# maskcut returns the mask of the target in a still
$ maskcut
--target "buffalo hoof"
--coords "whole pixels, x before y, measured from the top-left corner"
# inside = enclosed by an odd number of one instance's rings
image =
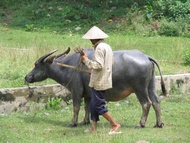
[[[139,124],[134,128],[136,129],[145,128],[145,125]]]
[[[164,123],[160,123],[159,125],[158,123],[153,127],[156,128],[162,128],[164,125]]]
[[[76,124],[71,123],[66,126],[72,128],[77,126],[77,124]]]
[[[86,122],[87,121],[83,121],[78,125],[86,125],[90,124],[90,121]]]

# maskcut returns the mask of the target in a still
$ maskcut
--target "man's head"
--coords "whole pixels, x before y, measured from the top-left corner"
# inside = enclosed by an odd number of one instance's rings
[[[104,40],[102,39],[90,39],[91,43],[94,45],[100,41],[100,40]]]

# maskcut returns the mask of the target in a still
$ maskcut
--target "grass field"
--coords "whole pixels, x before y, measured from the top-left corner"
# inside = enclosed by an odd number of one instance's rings
[[[116,135],[107,135],[110,129],[110,125],[105,119],[101,117],[100,120],[101,120],[98,124],[98,133],[84,133],[84,130],[89,128],[91,126],[78,126],[75,128],[69,128],[65,126],[70,123],[72,116],[72,105],[65,106],[60,110],[56,111],[50,110],[44,110],[25,112],[19,112],[9,115],[4,116],[0,114],[0,142],[3,143],[44,143],[97,143],[101,142],[108,143],[134,143],[140,140],[145,140],[151,143],[190,143],[190,113],[189,109],[190,95],[173,95],[169,98],[163,98],[161,103],[162,115],[164,126],[163,128],[153,128],[155,121],[155,115],[153,109],[151,108],[146,126],[146,128],[140,129],[136,129],[134,128],[140,120],[141,112],[141,108],[134,94],[126,100],[121,101],[116,103],[111,102],[107,104],[109,110],[113,117],[121,124],[121,128],[122,134]],[[84,114],[83,108],[82,107],[79,116],[79,121],[82,121]]]
[[[145,129],[134,129],[135,125],[139,122],[141,114],[141,108],[135,96],[133,94],[128,100],[107,104],[109,111],[122,126],[121,131],[124,132],[120,135],[108,135],[110,128],[106,120],[102,118],[100,123],[98,125],[98,132],[93,134],[85,134],[84,130],[90,127],[88,126],[79,126],[76,128],[67,128],[66,126],[70,123],[72,116],[72,107],[71,105],[63,107],[62,109],[57,111],[49,110],[38,110],[27,112],[18,112],[8,115],[0,115],[0,142],[19,143],[42,143],[91,143],[102,142],[109,143],[113,143],[117,142],[122,143],[133,143],[139,140],[145,140],[154,143],[190,143],[190,113],[189,109],[190,95],[171,95],[171,98],[166,98],[162,99],[162,116],[165,124],[163,129],[154,129],[155,117],[153,110],[151,109]],[[8,29],[4,27],[0,27],[0,48],[1,52],[0,59],[1,60],[0,67],[0,88],[24,86],[24,77],[33,67],[33,63],[40,57],[46,53],[54,49],[58,49],[60,53],[68,47],[74,48],[78,46],[85,47],[91,47],[90,41],[81,40],[81,35],[70,33],[63,35],[56,34],[55,32],[27,32],[17,29]],[[172,74],[187,73],[190,71],[188,66],[184,66],[182,58],[183,54],[187,48],[190,48],[190,43],[188,38],[174,37],[139,37],[132,35],[122,35],[118,33],[109,33],[110,37],[106,41],[112,46],[113,50],[128,49],[137,49],[155,58],[160,64],[163,74]],[[34,84],[32,85],[41,85],[55,83],[53,80],[47,80],[46,81]],[[84,111],[82,108],[79,117],[79,121],[82,121],[84,115]]]
[[[90,41],[81,39],[82,35],[70,33],[63,35],[58,34],[55,32],[27,32],[22,30],[16,29],[11,29],[4,27],[0,26],[0,49],[1,53],[0,58],[1,61],[0,66],[0,88],[13,87],[19,87],[24,86],[24,78],[27,73],[33,68],[33,63],[40,57],[50,51],[56,49],[60,50],[56,54],[63,52],[67,47],[71,47],[72,50],[78,46],[86,48],[91,46]],[[138,49],[156,59],[159,63],[161,67],[163,74],[175,74],[186,73],[190,72],[189,67],[182,64],[183,60],[183,55],[187,48],[190,48],[190,43],[188,38],[176,37],[140,37],[132,35],[124,35],[117,33],[109,33],[110,38],[105,40],[112,46],[113,50],[130,49]],[[51,84],[56,82],[51,80],[47,80],[39,83],[32,84],[37,85]]]
[[[117,1],[105,1],[106,6],[101,3],[102,8],[98,6],[99,1],[88,1],[94,3],[92,9],[96,5],[97,10],[89,12],[82,3],[77,1],[69,3],[54,1],[27,1],[15,2],[7,0],[3,0],[0,11],[1,23],[6,26],[0,25],[0,88],[19,87],[24,86],[24,77],[33,67],[36,60],[46,53],[55,49],[59,50],[57,54],[63,52],[67,47],[71,47],[72,51],[76,46],[85,47],[91,47],[91,43],[87,40],[82,40],[80,33],[86,29],[93,23],[101,23],[112,32],[105,31],[111,37],[105,40],[112,46],[113,50],[132,49],[137,49],[149,55],[158,61],[164,75],[186,73],[190,73],[190,66],[183,66],[183,56],[190,47],[190,42],[189,38],[179,37],[162,37],[158,36],[162,31],[166,35],[178,35],[189,36],[188,22],[188,18],[183,19],[182,17],[188,9],[188,3],[184,5],[179,3],[177,7],[171,5],[170,8],[177,8],[173,12],[178,14],[178,9],[183,8],[182,14],[179,19],[174,22],[169,17],[170,21],[166,21],[167,17],[163,14],[165,4],[169,4],[170,2],[159,1],[159,6],[163,11],[158,10],[160,16],[161,12],[164,18],[160,21],[146,21],[144,18],[144,8],[151,8],[148,12],[156,11],[155,7],[143,7],[142,11],[134,5],[127,15],[125,12],[129,9],[118,4],[118,7],[107,7],[110,4],[119,2]],[[107,104],[109,110],[112,115],[121,125],[122,134],[109,136],[108,134],[110,127],[107,121],[102,118],[98,125],[98,132],[93,134],[87,134],[83,131],[91,126],[79,126],[75,128],[68,128],[66,127],[70,122],[73,115],[73,109],[72,105],[65,106],[58,110],[37,110],[25,112],[18,112],[7,115],[0,115],[0,143],[97,143],[101,142],[106,143],[134,143],[141,140],[145,140],[151,143],[190,143],[190,113],[189,109],[190,95],[182,95],[178,92],[170,94],[170,98],[162,98],[161,106],[164,128],[160,129],[153,128],[155,121],[155,115],[153,109],[151,109],[145,129],[136,129],[134,128],[139,121],[141,116],[141,107],[134,94],[125,100],[119,102]],[[31,84],[34,85],[42,85],[56,83],[49,79],[43,82]],[[84,116],[83,103],[78,117],[81,122]],[[160,29],[164,28],[164,31],[156,30],[150,24],[156,24]],[[11,25],[23,27],[23,29],[19,29],[7,28]],[[75,27],[82,27],[82,31],[76,32]],[[84,12],[87,18],[83,19],[80,15]],[[145,37],[145,35],[158,35],[153,37]],[[115,18],[119,21],[108,22]],[[124,33],[129,30],[132,33]],[[112,17],[112,13],[117,16]],[[111,8],[110,12],[107,11]],[[30,103],[35,105],[36,103]],[[171,33],[176,32],[176,34]]]

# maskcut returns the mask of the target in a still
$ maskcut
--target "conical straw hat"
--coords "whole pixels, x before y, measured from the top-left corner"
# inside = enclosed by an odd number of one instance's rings
[[[98,27],[94,26],[81,38],[86,39],[104,39],[110,37],[100,29]]]

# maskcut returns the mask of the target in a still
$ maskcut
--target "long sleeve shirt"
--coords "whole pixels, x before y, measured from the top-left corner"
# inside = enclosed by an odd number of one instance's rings
[[[113,53],[111,47],[107,44],[104,42],[102,41],[95,46],[95,51],[94,55],[93,60],[86,58],[82,61],[91,69],[91,74],[89,86],[97,90],[105,90],[111,88],[112,88],[112,69],[113,57]]]

